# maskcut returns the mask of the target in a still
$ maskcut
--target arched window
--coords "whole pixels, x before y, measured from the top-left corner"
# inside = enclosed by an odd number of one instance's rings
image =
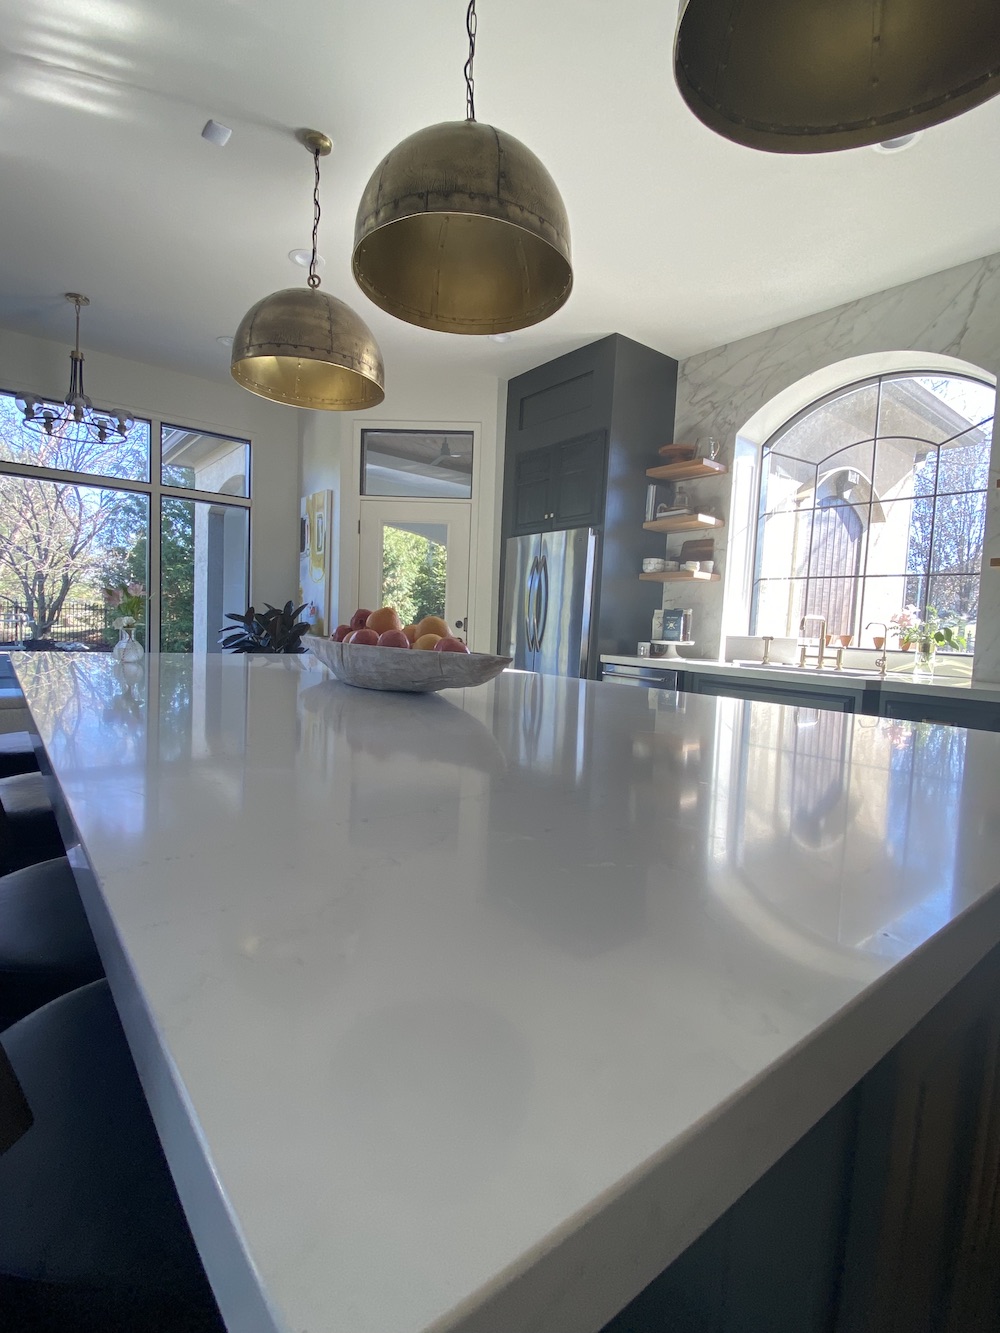
[[[810,405],[775,432],[763,448],[750,632],[795,637],[802,615],[823,615],[830,634],[852,634],[856,644],[867,621],[885,621],[908,604],[971,624],[976,622],[995,396],[994,386],[968,376],[933,372],[904,374],[897,372],[850,385]]]

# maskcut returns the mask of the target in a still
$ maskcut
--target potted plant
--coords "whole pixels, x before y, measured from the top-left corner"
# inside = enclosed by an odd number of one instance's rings
[[[301,654],[307,651],[301,640],[310,628],[309,622],[297,619],[307,604],[294,608],[290,599],[281,609],[265,603],[266,610],[258,611],[251,605],[244,614],[226,613],[226,618],[237,623],[241,628],[224,627],[219,632],[222,648],[235,653]]]
[[[933,674],[935,654],[939,646],[954,651],[963,651],[967,645],[965,626],[954,616],[941,617],[933,606],[928,606],[922,618],[917,606],[910,604],[891,617],[892,632],[898,636],[900,647],[907,649],[915,647],[916,651],[915,674]]]

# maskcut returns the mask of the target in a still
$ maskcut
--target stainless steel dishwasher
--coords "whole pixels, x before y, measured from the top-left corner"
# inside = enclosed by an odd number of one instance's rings
[[[603,663],[602,668],[602,678],[605,682],[649,688],[676,691],[678,687],[678,671],[652,666],[611,663]]]

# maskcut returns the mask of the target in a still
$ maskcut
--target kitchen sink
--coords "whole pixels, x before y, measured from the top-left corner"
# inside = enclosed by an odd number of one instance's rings
[[[818,667],[813,664],[801,667],[796,664],[782,663],[762,663],[758,660],[734,660],[730,665],[751,670],[780,672],[800,676],[808,676],[816,679],[839,678],[870,679],[879,680],[879,671],[848,668],[836,669],[832,667]]]

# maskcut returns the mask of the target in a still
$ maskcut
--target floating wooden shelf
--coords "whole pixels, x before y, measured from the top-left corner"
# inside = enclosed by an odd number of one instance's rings
[[[707,514],[697,513],[669,518],[654,519],[643,524],[644,530],[661,533],[687,532],[719,528],[724,527],[724,520]]]
[[[684,462],[655,466],[646,470],[647,477],[665,481],[678,481],[719,476],[728,473],[728,467],[720,462],[703,458],[697,458]]]
[[[670,571],[647,573],[640,573],[639,578],[642,581],[670,582],[675,581],[719,581],[720,576],[713,572],[680,570],[678,571]]]

